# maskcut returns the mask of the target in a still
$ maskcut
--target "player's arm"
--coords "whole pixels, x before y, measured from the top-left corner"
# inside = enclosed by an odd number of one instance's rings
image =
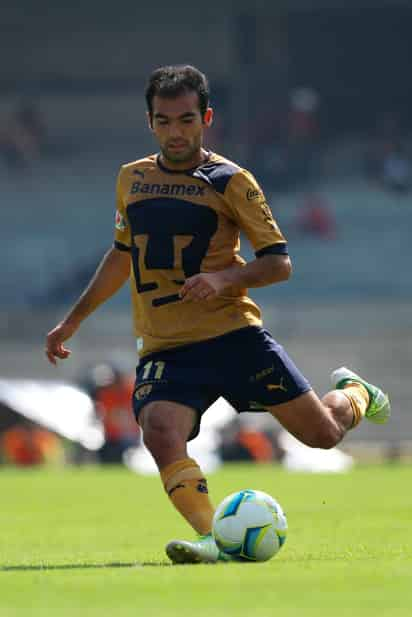
[[[230,268],[221,271],[210,273],[201,273],[188,278],[180,291],[180,296],[186,301],[199,301],[212,298],[219,295],[240,295],[248,288],[256,288],[266,286],[287,280],[291,273],[292,267],[289,255],[274,255],[268,254],[251,261],[244,265],[237,264]]]
[[[87,316],[96,310],[98,306],[106,301],[120,289],[128,279],[130,274],[130,253],[112,247],[104,256],[89,284],[75,304],[60,323],[48,333],[46,341],[46,355],[52,364],[56,365],[56,359],[66,359],[70,354],[70,350],[65,347],[63,343],[73,335]]]
[[[287,280],[290,276],[292,271],[291,261],[288,255],[266,254],[251,261],[244,265],[236,265],[230,268],[217,273],[224,287],[236,292],[246,288],[257,288],[266,286]]]

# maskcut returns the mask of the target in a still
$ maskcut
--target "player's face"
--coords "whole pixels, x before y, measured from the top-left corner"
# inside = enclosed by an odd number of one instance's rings
[[[177,166],[183,164],[188,165],[197,163],[201,156],[201,151],[204,129],[211,125],[213,113],[211,107],[207,110],[203,118],[200,112],[198,94],[194,92],[189,92],[174,98],[164,98],[154,95],[152,121],[150,127],[159,143],[162,155],[167,163]]]

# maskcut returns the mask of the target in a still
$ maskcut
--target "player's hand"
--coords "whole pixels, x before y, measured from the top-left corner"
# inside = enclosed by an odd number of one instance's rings
[[[201,273],[188,278],[180,290],[179,294],[183,301],[187,301],[200,302],[206,300],[210,300],[222,294],[229,289],[229,285],[228,281],[223,271],[219,272],[207,273]]]
[[[50,364],[57,365],[57,359],[67,359],[72,352],[62,344],[72,336],[77,329],[78,328],[68,323],[62,322],[48,333],[46,340],[46,347],[45,352]]]

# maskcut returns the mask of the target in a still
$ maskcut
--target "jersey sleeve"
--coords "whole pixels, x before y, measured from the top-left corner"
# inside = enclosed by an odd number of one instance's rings
[[[241,230],[245,233],[254,250],[257,257],[267,254],[288,254],[287,243],[274,218],[262,190],[253,175],[246,170],[242,169],[232,177],[225,191],[226,202],[231,210],[231,214]]]
[[[131,245],[131,238],[130,229],[125,206],[122,196],[121,183],[121,176],[122,170],[120,170],[117,180],[116,187],[116,205],[115,222],[114,245],[118,249],[124,251],[130,251]]]

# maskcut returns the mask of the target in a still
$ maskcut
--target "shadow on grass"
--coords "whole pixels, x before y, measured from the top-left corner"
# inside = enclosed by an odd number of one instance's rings
[[[124,562],[98,563],[59,564],[43,564],[21,565],[10,565],[0,566],[0,573],[5,572],[17,572],[40,571],[46,571],[96,569],[111,569],[115,568],[120,569],[128,569],[146,567],[166,567],[174,565],[169,562],[161,562],[151,561],[149,562]]]

